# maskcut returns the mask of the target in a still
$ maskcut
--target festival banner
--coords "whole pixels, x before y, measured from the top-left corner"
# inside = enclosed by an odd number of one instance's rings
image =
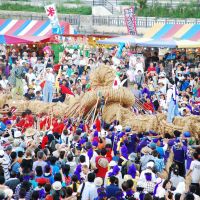
[[[127,26],[128,32],[130,35],[137,35],[136,23],[136,19],[134,11],[134,7],[133,6],[127,9],[124,9],[124,13],[126,25]]]
[[[58,18],[55,4],[53,4],[45,6],[45,10],[48,17],[50,21],[52,29],[52,33],[55,34],[62,34],[61,28],[59,22]]]

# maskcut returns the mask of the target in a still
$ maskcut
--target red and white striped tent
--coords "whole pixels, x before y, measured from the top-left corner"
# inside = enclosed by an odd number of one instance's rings
[[[38,20],[24,20],[6,19],[0,19],[0,35],[5,35],[12,36],[18,38],[27,40],[31,42],[37,42],[50,39],[53,35],[52,32],[52,28],[49,20],[42,21]],[[73,34],[76,32],[75,31],[72,26],[67,22],[61,21],[60,24],[63,35]],[[13,38],[13,43],[14,45],[15,41]],[[0,43],[5,43],[2,41],[0,41]]]

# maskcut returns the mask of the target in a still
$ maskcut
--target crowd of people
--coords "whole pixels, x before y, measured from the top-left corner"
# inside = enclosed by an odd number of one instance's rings
[[[188,130],[182,133],[177,130],[170,134],[166,133],[158,134],[153,131],[139,133],[129,127],[122,127],[117,120],[110,124],[97,120],[92,124],[87,124],[83,119],[53,118],[40,116],[41,119],[39,123],[40,131],[32,128],[38,126],[37,117],[29,110],[24,111],[21,116],[16,116],[15,109],[6,104],[2,108],[0,127],[1,140],[0,157],[0,199],[39,200],[49,199],[58,200],[126,200],[200,200],[200,160],[199,133],[192,135]],[[0,68],[0,79],[1,93],[11,93],[13,97],[22,96],[27,100],[37,100],[47,102],[64,102],[68,95],[76,96],[91,90],[90,79],[90,72],[104,64],[111,67],[116,71],[116,79],[120,81],[121,86],[129,88],[142,105],[142,111],[135,107],[134,112],[137,114],[142,112],[152,114],[159,112],[166,113],[168,123],[172,122],[174,116],[200,115],[200,63],[199,56],[191,60],[185,55],[181,56],[177,54],[175,58],[169,61],[170,53],[161,59],[156,51],[147,50],[136,57],[135,61],[129,60],[132,50],[128,48],[124,49],[120,57],[116,57],[118,49],[114,48],[109,50],[101,48],[96,48],[87,57],[77,49],[70,51],[66,48],[58,64],[54,64],[54,54],[50,47],[37,51],[32,51],[25,46],[21,48],[17,47],[8,49],[1,47]]]

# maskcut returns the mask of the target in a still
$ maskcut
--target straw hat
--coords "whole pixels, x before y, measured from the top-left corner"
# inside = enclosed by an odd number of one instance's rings
[[[152,149],[146,146],[147,147],[142,148],[141,153],[145,155],[148,154],[152,153]]]
[[[66,146],[67,145],[63,143],[61,144],[56,144],[55,146],[56,150],[52,153],[53,155],[54,156],[58,158],[59,158],[61,150],[62,151],[67,152],[68,150]]]
[[[13,146],[16,147],[20,146],[21,140],[15,139],[13,142]]]
[[[98,187],[102,186],[103,182],[103,179],[100,177],[96,177],[94,181],[95,185]]]
[[[133,179],[131,175],[127,174],[125,175],[124,176],[124,181],[131,180]]]
[[[108,167],[109,163],[107,159],[105,158],[100,158],[98,161],[98,163],[101,167],[106,168]]]
[[[34,136],[37,132],[37,130],[32,128],[28,128],[25,132],[24,134],[26,137],[30,137]]]
[[[109,167],[113,167],[118,164],[113,160],[109,163]]]
[[[61,182],[59,181],[57,181],[53,183],[52,186],[53,190],[57,191],[61,190],[62,186]]]

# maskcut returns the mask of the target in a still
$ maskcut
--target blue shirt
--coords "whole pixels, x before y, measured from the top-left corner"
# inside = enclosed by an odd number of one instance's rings
[[[54,176],[57,172],[58,174],[60,170],[58,166],[56,165],[51,165],[52,173]]]
[[[174,159],[176,161],[181,162],[179,163],[184,163],[185,161],[185,151],[184,147],[179,147],[174,145],[173,147]]]
[[[160,155],[161,158],[163,158],[165,154],[164,149],[163,151],[163,147],[157,146],[156,145],[156,150]]]
[[[110,185],[106,187],[106,194],[108,198],[109,198],[113,196],[114,197],[116,197],[116,193],[119,191],[119,187],[113,184],[110,184]]]
[[[13,164],[12,167],[12,171],[14,171],[17,175],[19,172],[20,164],[17,162]]]
[[[133,152],[137,152],[135,151],[136,149],[136,136],[137,135],[133,134],[129,136],[128,135],[128,140],[124,142],[126,143],[125,144],[128,150],[128,154],[132,153]]]
[[[188,87],[190,82],[187,80],[185,80],[182,84],[180,89],[181,91],[185,91]]]

